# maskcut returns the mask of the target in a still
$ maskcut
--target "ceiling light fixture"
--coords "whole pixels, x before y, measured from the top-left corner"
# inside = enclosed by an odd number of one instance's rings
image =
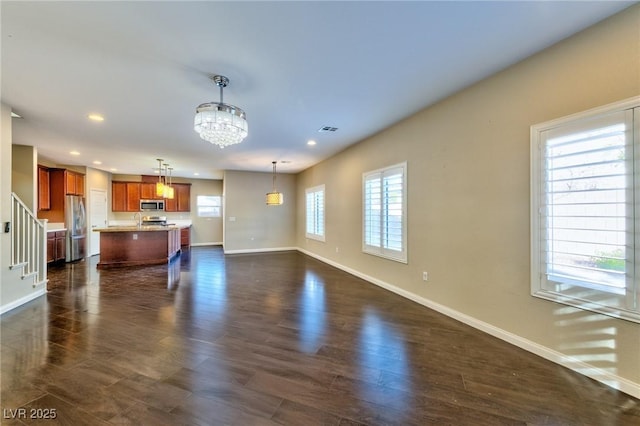
[[[220,88],[220,102],[215,102],[203,103],[197,107],[194,122],[194,129],[200,136],[204,140],[217,145],[221,148],[240,143],[248,134],[248,126],[245,112],[241,109],[235,106],[223,103],[223,88],[229,84],[229,78],[219,75],[214,75],[209,78]]]
[[[156,196],[161,197],[163,197],[164,193],[164,183],[162,177],[162,165],[163,159],[158,158],[157,160],[159,164],[158,168],[159,178],[157,183],[156,184]]]
[[[98,114],[89,114],[88,117],[90,120],[98,122],[102,122],[104,121],[104,117],[102,115]]]
[[[266,194],[266,202],[267,206],[274,206],[283,204],[283,193],[277,192],[276,187],[276,161],[273,161],[273,185],[272,192]]]

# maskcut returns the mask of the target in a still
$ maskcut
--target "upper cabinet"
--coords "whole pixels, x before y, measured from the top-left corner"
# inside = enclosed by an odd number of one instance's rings
[[[139,182],[114,182],[112,184],[112,211],[117,212],[136,212],[140,211],[141,188]]]
[[[84,175],[82,174],[67,170],[64,171],[65,183],[65,191],[66,195],[73,195],[84,196]]]
[[[140,211],[140,200],[155,199],[163,199],[155,194],[156,188],[155,183],[145,182],[126,182],[112,181],[112,211],[117,212],[136,212]],[[174,189],[174,199],[165,199],[165,212],[190,212],[190,190],[191,184],[186,184],[176,183],[171,185]]]
[[[141,199],[145,200],[149,200],[162,199],[162,196],[157,196],[156,187],[156,183],[142,182],[140,185],[140,193]]]
[[[84,196],[85,178],[83,174],[64,169],[54,168],[48,168],[44,166],[38,166],[38,219],[47,219],[51,222],[64,222],[65,195],[75,195]]]
[[[191,184],[172,183],[171,185],[174,189],[174,199],[165,199],[165,211],[172,212],[190,212],[190,192]]]
[[[50,178],[49,169],[46,167],[38,165],[38,210],[50,210],[51,206],[50,187]]]

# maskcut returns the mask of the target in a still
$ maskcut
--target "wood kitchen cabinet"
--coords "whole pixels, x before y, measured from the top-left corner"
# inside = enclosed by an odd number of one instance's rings
[[[38,204],[39,202],[38,215],[38,219],[46,219],[50,222],[65,222],[64,212],[66,195],[75,195],[84,196],[84,191],[85,179],[83,174],[64,169],[54,168],[47,168],[41,165],[38,172],[39,181],[38,184]],[[45,186],[46,176],[45,170],[48,170],[48,194]],[[47,200],[47,196],[49,205],[47,209],[39,207],[46,206]]]
[[[189,226],[190,227],[181,228],[180,232],[181,244],[180,242],[181,247],[190,247],[190,237],[191,227]]]
[[[176,183],[171,185],[174,189],[174,199],[165,199],[165,211],[170,212],[190,212],[190,192],[191,184]]]
[[[38,166],[38,210],[48,210],[51,208],[50,185],[50,180],[49,169],[43,166]]]
[[[141,187],[139,182],[112,182],[112,211],[117,212],[140,212]]]
[[[62,261],[66,260],[66,231],[51,231],[47,233],[47,263]]]
[[[64,170],[65,184],[65,191],[66,195],[73,195],[84,196],[84,175],[68,170]]]
[[[140,198],[144,200],[153,200],[162,199],[162,196],[157,196],[156,189],[156,183],[142,182],[140,185]]]
[[[114,181],[112,184],[112,211],[117,212],[136,212],[140,211],[140,199],[144,200],[163,199],[155,194],[156,186],[155,182],[118,182]],[[191,184],[177,183],[171,185],[174,189],[174,199],[165,199],[165,212],[190,212],[190,192]]]

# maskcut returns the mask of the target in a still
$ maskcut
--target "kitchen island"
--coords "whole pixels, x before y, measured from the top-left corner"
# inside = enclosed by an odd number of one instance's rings
[[[181,227],[177,226],[143,225],[141,226],[113,226],[105,228],[95,228],[93,232],[100,232],[100,259],[97,268],[166,264],[180,253],[181,247],[180,233]]]

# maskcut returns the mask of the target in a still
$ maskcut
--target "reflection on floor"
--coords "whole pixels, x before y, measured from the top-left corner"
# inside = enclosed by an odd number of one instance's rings
[[[103,270],[96,270],[97,259],[50,268],[49,294],[2,316],[1,354],[2,424],[27,424],[54,415],[58,424],[215,425],[417,424],[490,425],[502,424],[571,425],[640,425],[640,401],[464,325],[297,252],[225,256],[219,248],[193,248],[169,265]]]

